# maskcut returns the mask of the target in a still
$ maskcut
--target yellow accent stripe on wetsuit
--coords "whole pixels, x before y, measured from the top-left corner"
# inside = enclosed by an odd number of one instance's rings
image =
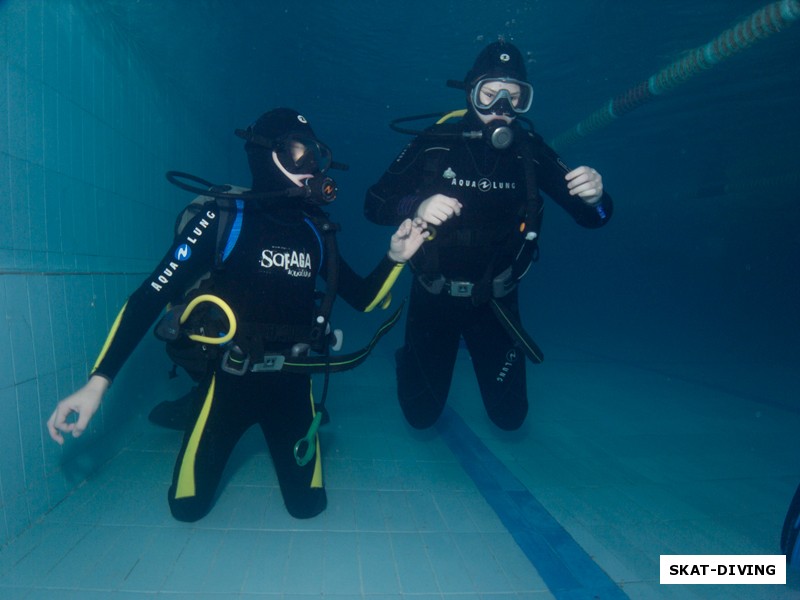
[[[213,376],[201,411],[198,417],[184,453],[182,460],[175,493],[175,499],[178,499],[195,496],[196,491],[195,474],[195,461],[199,445],[210,411],[214,396],[215,386],[215,376]]]
[[[320,454],[321,451],[318,433],[316,439],[316,443],[315,466],[311,484],[311,488],[323,488],[322,475],[322,466]]]
[[[397,279],[405,264],[406,263],[396,263],[387,277],[378,293],[370,304],[365,308],[363,312],[371,312],[376,306],[381,305],[383,309],[388,307],[388,303],[384,304],[382,302],[387,295]]]
[[[316,452],[315,453],[315,465],[310,487],[313,488],[322,488],[323,486],[322,470],[321,455],[321,451],[318,433],[315,437]],[[316,411],[313,396],[313,383],[310,381],[310,399],[312,410],[312,416],[316,416]]]
[[[112,341],[116,334],[124,312],[127,306],[127,300],[117,315],[117,316],[105,341],[100,353],[97,358],[92,369],[92,373],[96,370],[104,358]]]

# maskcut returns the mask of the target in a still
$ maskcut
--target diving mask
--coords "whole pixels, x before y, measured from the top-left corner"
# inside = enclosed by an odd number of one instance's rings
[[[292,133],[277,139],[272,140],[248,130],[236,129],[234,134],[250,143],[275,151],[282,166],[289,172],[293,174],[321,174],[332,168],[342,170],[348,170],[347,165],[332,161],[332,151],[323,143],[308,135]]]
[[[322,174],[332,167],[332,153],[326,145],[310,137],[296,134],[291,134],[274,141],[273,149],[284,168],[292,174]]]
[[[529,83],[517,79],[502,77],[498,78],[485,78],[478,81],[471,89],[470,98],[475,109],[485,114],[494,113],[521,114],[527,112],[532,105],[533,89]]]

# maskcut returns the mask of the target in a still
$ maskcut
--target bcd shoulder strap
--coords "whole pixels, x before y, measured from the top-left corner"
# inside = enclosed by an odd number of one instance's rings
[[[525,173],[526,195],[522,225],[523,229],[524,241],[512,265],[511,277],[513,282],[520,279],[525,273],[529,267],[538,257],[538,238],[540,233],[543,215],[543,201],[539,193],[535,166],[537,163],[535,146],[542,141],[540,135],[530,132],[525,132],[525,137],[518,146]]]
[[[177,215],[173,233],[176,237],[181,233],[196,215],[205,209],[208,203],[214,201],[217,208],[219,221],[217,229],[217,234],[215,258],[215,267],[220,266],[228,256],[237,242],[242,223],[244,200],[221,196],[215,197],[208,195],[198,195]],[[232,185],[226,185],[213,188],[226,193],[237,194],[248,192],[248,188]]]
[[[317,352],[323,351],[327,343],[327,334],[330,329],[330,317],[338,290],[339,274],[339,257],[336,233],[340,230],[340,226],[330,220],[328,214],[320,210],[306,213],[308,220],[322,237],[326,259],[326,288],[311,327],[310,337],[312,348]]]

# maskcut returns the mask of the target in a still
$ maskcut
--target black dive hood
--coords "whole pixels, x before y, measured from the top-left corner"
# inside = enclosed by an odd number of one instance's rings
[[[302,187],[295,186],[277,191],[263,192],[249,191],[240,193],[230,191],[232,186],[215,184],[196,176],[188,173],[177,171],[168,171],[165,176],[170,183],[184,190],[200,195],[218,198],[224,198],[248,200],[264,200],[284,198],[298,198],[313,205],[322,206],[329,204],[335,200],[338,189],[335,181],[327,176],[316,176],[305,180]],[[205,187],[189,184],[184,180],[190,181]]]
[[[414,129],[399,126],[403,123],[434,119],[439,121],[452,116],[466,116],[471,120],[479,120],[473,115],[468,115],[469,109],[464,110],[440,113],[430,113],[394,119],[390,123],[390,128],[398,133],[444,139],[466,140],[475,139],[484,139],[489,145],[498,150],[505,150],[513,144],[515,136],[514,130],[521,128],[516,122],[524,123],[526,128],[532,132],[533,126],[531,121],[525,117],[517,115],[511,123],[507,123],[501,120],[484,124],[479,121],[474,129],[456,133],[431,131]],[[464,90],[466,85],[461,81],[449,80],[447,83],[448,87]]]

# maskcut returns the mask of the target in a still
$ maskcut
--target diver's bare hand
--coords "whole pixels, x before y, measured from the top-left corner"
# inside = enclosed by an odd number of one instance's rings
[[[411,258],[429,236],[428,225],[423,219],[419,218],[412,219],[407,219],[401,223],[397,230],[393,235],[391,239],[388,255],[390,259],[396,262],[401,263],[405,262]]]
[[[462,204],[455,198],[447,196],[443,194],[435,194],[422,202],[417,209],[416,216],[433,225],[440,225],[454,216],[458,216],[461,214]]]
[[[601,175],[596,170],[586,166],[581,166],[565,174],[570,195],[578,195],[585,202],[589,204],[593,204],[600,200],[603,194],[603,184]]]
[[[71,433],[73,437],[79,437],[85,430],[99,407],[103,397],[110,385],[108,380],[99,376],[92,376],[84,386],[66,398],[59,402],[46,424],[51,438],[58,443],[63,445],[64,441],[63,433]],[[78,415],[76,420],[68,420],[73,413]]]

